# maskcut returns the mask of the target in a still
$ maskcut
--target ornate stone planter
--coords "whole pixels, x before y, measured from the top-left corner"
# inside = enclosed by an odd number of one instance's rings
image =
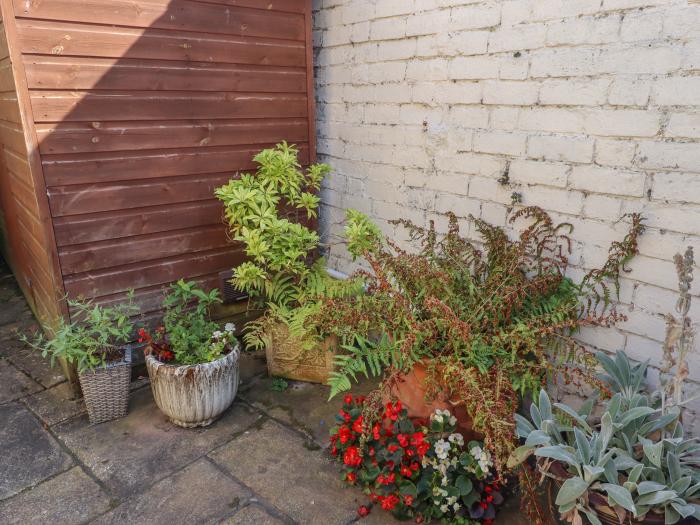
[[[333,336],[327,338],[310,350],[304,350],[297,341],[290,337],[286,326],[279,324],[271,331],[271,344],[266,347],[266,357],[269,375],[302,381],[325,384],[334,368],[333,361],[337,346],[337,338]]]
[[[162,363],[150,355],[146,355],[146,364],[155,401],[160,410],[176,425],[186,427],[207,426],[215,420],[232,404],[237,392],[239,380],[239,362],[240,348],[237,344],[232,351],[215,361],[198,365],[176,366]]]

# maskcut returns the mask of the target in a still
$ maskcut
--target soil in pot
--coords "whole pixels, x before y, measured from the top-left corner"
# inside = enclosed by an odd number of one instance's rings
[[[150,354],[146,355],[146,364],[155,401],[160,410],[176,425],[186,427],[208,426],[218,418],[232,403],[237,393],[239,381],[239,361],[240,349],[237,345],[232,351],[217,360],[207,363],[179,366],[162,363]]]
[[[465,441],[474,440],[482,440],[483,436],[473,430],[473,420],[467,412],[465,407],[453,396],[446,394],[430,400],[426,400],[427,384],[427,370],[424,363],[416,363],[411,371],[403,375],[391,389],[390,394],[399,399],[408,412],[408,416],[414,420],[427,421],[432,413],[437,409],[448,410],[457,418],[457,429],[464,437]]]
[[[290,379],[323,384],[327,383],[330,374],[333,370],[333,359],[338,345],[336,336],[328,337],[310,350],[304,350],[296,340],[290,337],[286,326],[278,323],[273,330],[271,337],[272,344],[266,348],[266,356],[269,375]]]

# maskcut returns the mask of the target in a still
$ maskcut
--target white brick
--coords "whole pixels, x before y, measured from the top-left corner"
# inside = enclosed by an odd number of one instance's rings
[[[657,105],[700,105],[700,76],[693,76],[691,77],[673,77],[658,80],[654,87],[654,99]]]
[[[529,70],[529,60],[523,56],[515,56],[513,55],[501,55],[499,58],[499,78],[509,80],[523,80],[527,78]]]
[[[650,82],[646,80],[633,79],[623,79],[617,78],[612,84],[610,89],[608,101],[611,105],[630,106],[646,106],[649,100],[651,88]]]
[[[663,35],[675,39],[690,38],[696,38],[700,36],[700,4],[683,7],[677,7],[667,11],[663,26]]]
[[[579,133],[584,130],[584,116],[580,110],[575,109],[553,108],[523,108],[520,112],[518,124],[519,129],[534,131],[564,132]]]
[[[406,34],[406,18],[402,17],[397,17],[395,18],[386,18],[372,21],[370,25],[370,38],[373,40],[385,40],[403,38]]]
[[[637,157],[639,165],[645,168],[662,168],[695,172],[700,172],[700,147],[695,143],[681,143],[645,141],[639,144],[638,148]]]
[[[470,56],[468,57],[459,57],[452,60],[449,66],[449,78],[454,79],[494,79],[499,77],[499,65],[498,61],[486,56]]]
[[[496,106],[491,109],[489,124],[492,129],[505,130],[514,130],[518,128],[518,120],[521,109],[517,107],[500,106]]]
[[[573,215],[578,215],[581,211],[583,196],[581,193],[570,190],[546,187],[539,187],[537,192],[523,192],[523,204],[539,206],[548,211],[553,211]]]
[[[659,11],[653,12],[645,12],[628,14],[624,19],[622,23],[620,35],[623,42],[633,42],[658,39],[661,34],[665,15],[665,12]]]
[[[700,139],[700,113],[675,113],[670,116],[666,129],[666,135],[672,137],[691,138]]]
[[[528,146],[528,156],[534,158],[539,158],[556,161],[566,161],[586,163],[592,161],[594,140],[583,138],[549,135],[545,136],[530,136]]]
[[[456,195],[452,193],[441,193],[437,195],[435,203],[435,211],[439,213],[445,213],[452,212],[459,217],[466,217],[471,214],[477,216],[480,214],[481,204],[479,200],[460,195]]]
[[[700,174],[672,172],[662,172],[654,174],[653,179],[652,198],[677,202],[687,202],[700,204]]]
[[[479,132],[474,135],[474,151],[485,153],[500,154],[516,156],[525,154],[526,146],[526,135],[512,132],[502,131],[494,131],[490,132]]]
[[[572,18],[549,24],[546,39],[548,45],[570,45],[593,44],[602,44],[617,41],[620,25],[621,16],[617,14],[601,17],[603,18],[596,17]]]
[[[660,114],[652,111],[636,110],[588,110],[586,114],[585,123],[585,131],[590,134],[600,136],[652,137],[656,135],[660,128]]]
[[[594,69],[596,73],[625,74],[663,74],[675,71],[680,68],[683,56],[683,46],[658,45],[654,47],[640,46],[633,44],[628,47],[609,47],[601,51]]]
[[[525,21],[530,17],[533,1],[531,0],[508,0],[501,2],[502,7],[501,16],[501,25],[504,27],[515,25]]]
[[[579,190],[583,190],[594,193],[642,197],[644,193],[646,175],[644,173],[625,171],[593,166],[574,166],[569,177],[569,183],[571,187]]]
[[[376,2],[374,16],[378,18],[389,17],[393,17],[399,15],[411,14],[414,10],[414,6],[412,0],[383,0],[380,2]]]
[[[416,51],[416,40],[397,40],[395,41],[385,41],[379,42],[376,46],[376,59],[381,61],[388,60],[398,60],[410,58],[414,56]]]
[[[500,29],[491,33],[487,50],[491,53],[529,49],[541,47],[544,45],[546,29],[545,24],[534,24],[530,25],[526,25]]]
[[[489,111],[487,108],[479,106],[452,106],[449,111],[449,123],[455,126],[471,128],[486,128],[489,124]]]
[[[538,0],[533,3],[533,20],[546,20],[557,19],[576,16],[583,14],[592,14],[597,12],[600,6],[599,0]]]
[[[500,18],[500,10],[499,5],[495,4],[483,4],[474,6],[456,7],[451,10],[450,22],[447,28],[451,31],[455,31],[469,29],[477,29],[491,27],[498,25]]]
[[[446,59],[439,58],[435,59],[411,60],[406,67],[406,80],[422,81],[431,80],[437,81],[446,80],[448,77],[448,62]]]
[[[587,218],[602,219],[612,221],[617,221],[622,214],[621,209],[622,202],[618,198],[605,195],[593,194],[588,194],[583,201],[583,216]]]
[[[607,92],[611,82],[609,79],[588,79],[584,80],[569,79],[565,80],[546,80],[541,84],[539,100],[541,104],[548,105],[561,105],[594,106],[600,105],[605,103]]]
[[[636,144],[625,140],[601,139],[597,139],[595,146],[595,163],[608,166],[631,166],[633,162],[636,150]]]
[[[546,77],[562,77],[592,75],[597,72],[597,65],[599,58],[600,50],[596,48],[560,48],[540,50],[533,52],[531,62],[530,75],[533,78]]]
[[[407,36],[412,36],[434,34],[443,31],[449,22],[449,11],[443,10],[441,11],[431,11],[426,13],[414,14],[408,17],[407,21],[406,30]]]
[[[482,88],[480,84],[475,82],[445,82],[433,83],[423,82],[414,85],[412,89],[412,101],[417,102],[436,104],[468,104],[479,103],[481,99]]]
[[[532,82],[504,81],[488,81],[484,83],[483,104],[532,105],[537,101],[539,88],[539,84]]]
[[[550,163],[535,161],[521,160],[517,160],[511,163],[509,174],[510,180],[516,183],[533,184],[540,184],[550,186],[565,187],[567,182],[567,175],[570,169],[568,165],[559,163]]]

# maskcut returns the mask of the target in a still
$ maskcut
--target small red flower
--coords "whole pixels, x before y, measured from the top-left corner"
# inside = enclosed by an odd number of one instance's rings
[[[418,462],[414,462],[410,464],[410,466],[411,470],[416,471],[418,471],[420,467],[419,463]]]
[[[369,515],[370,511],[370,510],[367,506],[363,505],[362,505],[357,509],[357,513],[360,518],[363,518]]]
[[[355,483],[357,478],[356,479],[356,474],[353,472],[349,472],[346,476],[346,480],[351,483]]]
[[[331,454],[334,456],[336,456],[338,452],[338,450],[336,446],[334,445],[331,450]]]
[[[351,446],[345,452],[343,457],[343,461],[345,465],[352,466],[359,466],[361,462],[361,458],[359,454],[359,451],[357,447]]]
[[[342,444],[346,444],[352,438],[352,434],[349,428],[345,425],[342,425],[338,430],[338,436],[341,443]]]
[[[404,466],[401,467],[400,472],[402,476],[409,478],[413,475],[413,471],[410,468],[410,467],[404,465]]]
[[[392,453],[396,452],[399,448],[399,446],[395,444],[392,444],[387,447],[389,452]]]
[[[412,495],[407,495],[405,496],[404,497],[404,504],[407,506],[411,506],[413,502],[413,498],[414,499]]]
[[[380,430],[381,428],[379,423],[375,423],[372,428],[372,431],[374,440],[379,440],[381,436],[380,434]]]
[[[345,405],[349,405],[352,404],[353,400],[352,395],[348,394],[346,394],[343,399]]]
[[[381,500],[381,505],[384,510],[393,510],[400,501],[398,496],[392,494],[385,497]]]
[[[409,444],[409,437],[405,434],[398,434],[397,436],[397,440],[398,440],[400,445],[402,448],[406,448]]]
[[[360,415],[355,421],[352,428],[354,432],[358,433],[362,433],[363,431],[363,417]]]

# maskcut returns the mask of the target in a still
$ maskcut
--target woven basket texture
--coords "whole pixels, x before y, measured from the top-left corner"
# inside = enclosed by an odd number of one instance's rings
[[[124,351],[124,360],[108,363],[106,366],[78,374],[90,422],[96,424],[122,417],[126,415],[128,408],[129,391],[131,374],[131,347],[126,347]]]

